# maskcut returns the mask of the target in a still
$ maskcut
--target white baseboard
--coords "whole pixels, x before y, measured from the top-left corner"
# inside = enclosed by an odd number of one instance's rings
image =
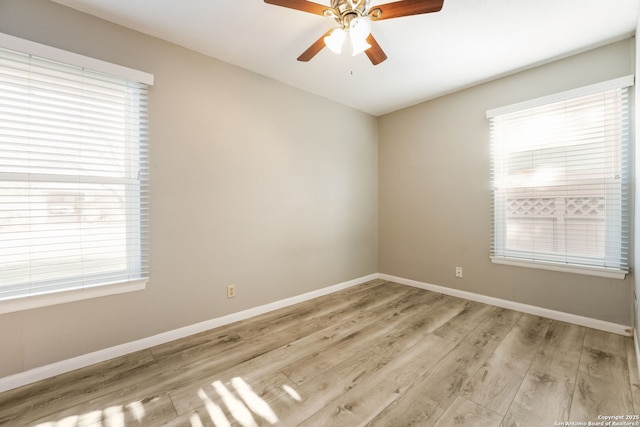
[[[0,392],[6,391],[48,378],[148,348],[262,314],[325,295],[376,279],[384,280],[428,290],[448,295],[566,322],[621,335],[630,336],[634,335],[632,327],[515,302],[403,278],[380,273],[369,275],[289,298],[217,318],[169,331],[145,338],[61,361],[2,378],[0,378]],[[640,354],[636,338],[636,352]]]
[[[428,290],[465,299],[514,310],[556,320],[604,331],[626,336],[632,336],[634,331],[632,327],[595,319],[534,306],[484,295],[426,283],[385,274],[378,274],[378,278],[384,280]]]
[[[54,363],[9,376],[0,379],[0,392],[6,391],[48,378],[75,370],[131,353],[149,348],[218,327],[249,318],[344,289],[379,278],[376,273],[282,300],[206,321],[169,331],[145,338]]]

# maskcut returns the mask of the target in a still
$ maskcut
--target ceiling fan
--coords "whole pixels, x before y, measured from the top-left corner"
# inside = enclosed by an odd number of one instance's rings
[[[349,38],[352,54],[365,53],[374,66],[388,58],[371,33],[371,21],[375,21],[406,16],[437,12],[442,9],[444,0],[403,0],[370,7],[370,0],[331,0],[331,7],[305,0],[264,0],[266,3],[302,11],[335,19],[340,26],[331,29],[324,34],[296,59],[305,62],[310,60],[326,46],[335,53],[340,53],[347,37]]]

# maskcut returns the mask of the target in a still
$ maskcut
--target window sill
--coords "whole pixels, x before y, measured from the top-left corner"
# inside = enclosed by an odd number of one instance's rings
[[[95,286],[77,290],[73,290],[18,298],[0,301],[0,314],[15,312],[60,304],[112,295],[144,290],[148,279],[145,278],[137,280],[112,284]]]
[[[491,261],[496,264],[548,270],[569,273],[587,275],[623,280],[628,272],[623,270],[583,266],[557,263],[542,261],[533,261],[504,257],[491,257]]]

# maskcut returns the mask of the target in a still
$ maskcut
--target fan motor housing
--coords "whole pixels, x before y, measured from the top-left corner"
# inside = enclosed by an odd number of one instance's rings
[[[357,15],[355,17],[362,16],[366,16],[368,11],[369,5],[370,0],[331,0],[331,7],[337,12],[338,16],[335,19],[342,23],[345,17],[349,15]]]

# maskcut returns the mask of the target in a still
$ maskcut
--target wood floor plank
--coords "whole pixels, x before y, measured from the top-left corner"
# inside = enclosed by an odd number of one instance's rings
[[[201,351],[200,347],[189,346],[187,350],[182,351],[179,356],[187,361],[181,364],[172,362],[170,368],[153,371],[153,383],[145,383],[135,385],[141,394],[151,394],[158,386],[165,390],[170,391],[192,381],[199,381],[202,376],[199,372],[209,375],[213,372],[220,371],[246,360],[250,360],[279,346],[287,344],[289,340],[295,340],[297,336],[305,336],[320,329],[320,326],[310,323],[304,323],[293,321],[288,323],[289,328],[278,328],[265,335],[268,339],[261,340],[265,345],[256,347],[236,339],[227,339],[228,335],[218,335],[209,342],[205,342],[206,351]],[[130,381],[136,381],[135,376],[122,382],[125,388]],[[283,316],[272,316],[279,319]],[[397,297],[393,295],[390,299]]]
[[[329,370],[317,377],[315,381],[293,386],[291,398],[280,399],[272,402],[272,407],[280,419],[283,426],[297,426],[352,390],[363,389],[370,378],[381,376],[381,370],[385,369],[388,363],[377,355],[367,352],[352,356],[334,369]]]
[[[345,339],[353,340],[353,336],[358,337],[362,328],[367,328],[373,323],[379,321],[385,312],[392,312],[398,308],[397,301],[404,301],[408,296],[398,292],[392,299],[386,299],[388,304],[383,304],[369,310],[348,315],[353,317],[336,318],[336,326],[324,329],[270,351],[265,352],[243,362],[233,365],[231,369],[216,373],[215,376],[203,377],[201,382],[205,384],[217,380],[228,381],[230,376],[240,376],[252,380],[266,374],[270,371],[281,369],[288,373],[285,367],[297,364],[309,354],[317,355],[333,351]],[[190,385],[171,392],[178,413],[182,414],[193,407],[196,390],[199,386]],[[317,361],[312,365],[314,374],[319,374],[331,366],[321,366]],[[333,364],[339,363],[342,359],[331,353],[330,358]],[[362,347],[367,343],[361,339],[362,343],[357,345]],[[377,325],[375,330],[381,330]]]
[[[562,322],[552,321],[536,354],[529,370],[510,406],[503,421],[502,426],[534,426],[551,425],[555,422],[569,421],[571,404],[586,330],[582,327]]]
[[[418,301],[409,318],[405,318],[399,326],[402,328],[407,327],[421,327],[424,333],[431,333],[440,328],[460,313],[467,311],[476,303],[450,296],[430,292],[426,294],[431,298],[425,301]],[[424,310],[425,304],[429,307],[429,310]]]
[[[357,314],[362,311],[372,309],[381,305],[384,305],[397,299],[407,298],[411,295],[418,295],[415,288],[408,287],[392,283],[384,283],[380,284],[370,285],[361,289],[357,293],[349,294],[350,289],[346,290],[346,297],[342,293],[326,296],[321,299],[310,301],[311,309],[303,316],[293,316],[302,320],[312,320],[318,323],[322,326],[330,325],[347,317]],[[258,337],[260,328],[253,326],[248,330]],[[242,337],[248,337],[246,331]]]
[[[228,381],[233,377],[238,376],[252,380],[268,375],[272,372],[278,372],[282,368],[291,364],[308,354],[320,351],[332,346],[343,337],[347,336],[357,330],[362,328],[362,324],[356,320],[363,322],[371,321],[375,318],[375,314],[367,313],[361,313],[361,315],[351,322],[342,323],[330,328],[323,329],[300,339],[254,357],[238,364],[234,364],[225,370],[213,372],[204,372],[199,381],[192,381],[184,386],[178,388],[171,392],[178,413],[182,414],[196,406],[192,405],[193,401],[185,398],[189,396],[193,398],[197,389],[208,383],[218,380]]]
[[[122,387],[123,382],[128,378],[134,378],[141,372],[150,369],[168,369],[175,360],[168,359],[164,364],[155,361],[149,352],[142,351],[87,367],[53,378],[25,386],[19,389],[0,394],[0,425],[11,425],[19,419],[23,422],[31,421],[67,408],[79,405],[83,402],[102,396],[107,395],[112,391]]]
[[[421,297],[410,298],[392,306],[387,310],[377,312],[377,322],[368,324],[362,328],[335,342],[335,345],[328,346],[320,351],[312,353],[282,369],[285,374],[298,384],[311,380],[319,373],[331,368],[350,355],[368,349],[375,348],[379,343],[400,329],[405,321],[412,320],[414,315],[423,310],[424,307],[434,295],[422,293]]]
[[[170,398],[166,393],[161,395],[147,396],[140,400],[131,401],[127,399],[119,400],[109,396],[102,396],[96,399],[87,401],[79,405],[56,412],[56,416],[53,420],[49,415],[29,423],[35,425],[46,425],[53,422],[57,425],[86,426],[113,425],[137,425],[150,427],[160,425],[175,419],[177,415]]]
[[[183,415],[203,407],[203,401],[202,394],[204,393],[213,401],[222,399],[215,389],[214,384],[222,384],[230,390],[234,390],[236,381],[241,381],[252,389],[254,393],[267,403],[282,398],[286,392],[286,386],[294,390],[296,385],[284,375],[277,371],[269,371],[260,376],[249,376],[237,375],[231,370],[223,372],[219,375],[214,375],[205,380],[195,381],[187,386],[172,391],[170,394],[175,410],[178,415]]]
[[[576,387],[573,397],[570,414],[570,420],[577,421],[589,421],[594,422],[598,421],[598,415],[609,414],[616,414],[629,415],[634,414],[634,409],[629,386],[589,375],[583,372],[579,372]]]
[[[113,382],[106,385],[94,384],[71,396],[61,395],[49,401],[44,405],[37,406],[27,414],[23,412],[20,417],[32,419],[52,412],[51,404],[55,402],[54,410],[61,410],[66,408],[62,404],[72,407],[77,406],[84,401],[91,400],[106,394],[117,396],[123,390],[133,390],[132,399],[138,400],[151,395],[170,392],[187,384],[201,381],[202,377],[207,377],[244,361],[249,360],[269,351],[286,344],[291,339],[296,339],[296,335],[305,336],[319,329],[317,325],[304,323],[293,332],[291,330],[279,331],[267,335],[268,339],[258,346],[239,341],[230,341],[223,339],[218,342],[218,347],[214,348],[207,354],[200,354],[198,358],[192,358],[185,361],[181,354],[173,354],[168,357],[153,361],[136,368],[140,374],[133,372],[122,373],[117,382]],[[5,413],[0,413],[0,423],[3,419]]]
[[[497,307],[490,312],[486,318],[481,321],[474,330],[461,341],[467,342],[479,348],[483,348],[494,349],[516,323],[523,314],[523,313],[503,308]]]
[[[440,407],[445,408],[452,403],[456,396],[460,393],[471,378],[513,327],[522,315],[521,313],[505,309],[497,309],[474,329],[475,330],[456,345],[449,354],[430,369],[428,373],[413,386],[408,394],[423,393],[437,403]]]
[[[201,410],[195,410],[181,416],[179,416],[170,421],[163,424],[158,424],[159,427],[219,427],[214,424],[206,410],[204,408]]]
[[[154,357],[158,359],[172,355],[181,353],[186,350],[205,345],[206,346],[221,342],[237,342],[242,339],[239,334],[228,330],[236,326],[226,325],[211,331],[207,331],[192,335],[182,339],[175,340],[171,342],[152,347],[149,350]]]
[[[499,427],[502,420],[502,416],[478,404],[458,396],[437,422],[434,427],[453,427],[457,426],[490,427]]]
[[[597,421],[597,416],[604,414],[633,414],[633,406],[630,379],[628,371],[627,355],[623,337],[592,330],[588,330],[586,335],[578,372],[578,376],[570,413],[571,419],[578,421]]]
[[[299,425],[306,426],[351,426],[364,425],[374,419],[376,415],[406,391],[413,384],[420,374],[425,372],[447,354],[454,344],[434,335],[430,335],[422,341],[391,360],[374,375],[368,377],[357,387],[350,389]],[[375,389],[375,393],[370,392]]]
[[[204,348],[198,347],[190,348],[181,352],[181,357],[185,363],[197,365],[201,364],[207,369],[211,369],[211,366],[216,366],[220,369],[225,369],[230,366],[246,361],[307,336],[325,329],[314,320],[304,321],[292,321],[286,320],[286,325],[275,327],[259,336],[237,341],[226,341],[203,345]],[[212,354],[216,356],[215,361],[211,359]]]
[[[634,408],[634,414],[640,414],[640,377],[638,373],[638,363],[635,349],[635,345],[633,337],[626,337],[625,342],[626,352],[627,356],[628,370],[630,377],[631,394]]]
[[[182,388],[195,384],[199,385],[219,376],[223,372],[230,370],[241,364],[259,357],[287,344],[291,341],[313,333],[320,327],[312,324],[304,324],[303,329],[295,329],[296,335],[290,335],[289,331],[279,331],[273,334],[268,334],[263,341],[255,342],[244,342],[239,346],[232,349],[225,348],[222,352],[212,351],[208,358],[201,358],[187,363],[177,364],[171,369],[161,372],[144,382],[139,382],[137,386],[140,392],[148,393],[158,388],[170,393]]]
[[[363,309],[370,305],[381,304],[384,298],[392,299],[396,297],[390,290],[395,290],[399,292],[407,292],[411,290],[399,285],[376,280],[343,290],[338,294],[331,294],[256,316],[199,334],[156,347],[152,349],[154,356],[159,356],[168,351],[173,352],[183,352],[199,345],[207,345],[211,333],[230,335],[241,335],[243,339],[251,339],[283,330],[292,325],[296,325],[301,322],[317,322],[317,318],[330,315],[335,312],[341,313],[348,311],[354,314],[357,310],[350,309],[350,304],[355,304]]]
[[[2,393],[0,401],[0,414],[8,408],[15,408],[16,403],[28,397],[38,396],[39,398],[48,399],[53,395],[64,393],[67,388],[72,389],[83,385],[85,383],[95,384],[97,378],[102,382],[107,382],[112,379],[116,380],[122,373],[126,373],[140,366],[153,362],[154,358],[148,350],[144,350],[132,353],[122,357],[113,359],[91,365],[74,371],[68,374],[62,375],[26,385],[22,387]]]
[[[376,346],[372,351],[390,358],[394,357],[417,343],[436,330],[441,331],[444,324],[448,325],[447,330],[457,331],[456,336],[445,334],[446,339],[455,344],[460,331],[466,336],[472,329],[476,328],[480,317],[475,314],[480,312],[485,318],[494,308],[482,304],[466,301],[456,307],[449,304],[432,305],[431,310],[415,317],[413,323],[407,324],[404,328]],[[368,424],[372,426],[390,426],[394,425],[413,426],[432,426],[444,411],[433,400],[421,393],[417,393],[408,398],[401,396],[395,400]],[[473,319],[471,328],[457,327],[455,323],[467,323],[469,319]],[[463,302],[455,298],[451,300],[457,304]],[[468,313],[461,316],[460,313]]]
[[[584,346],[586,348],[591,348],[622,356],[626,356],[625,337],[615,334],[608,333],[603,331],[587,328],[585,333]]]
[[[367,427],[400,426],[409,426],[432,427],[445,411],[426,395],[418,394],[409,399],[403,399],[402,396],[394,401],[378,414],[370,422],[366,424]]]
[[[530,427],[553,426],[555,422],[561,422],[568,421],[574,387],[574,383],[565,378],[559,379],[545,373],[533,370],[529,370],[501,424],[502,427]]]
[[[514,327],[467,384],[461,393],[463,397],[502,415],[506,413],[513,398],[517,392],[549,325],[550,320],[531,315],[525,314],[519,320]]]
[[[0,393],[0,425],[13,427],[41,424],[41,427],[94,425],[205,426],[359,426],[419,427],[467,426],[551,426],[558,421],[589,421],[601,413],[635,413],[640,406],[640,385],[633,339],[381,280],[376,280],[234,323],[4,393]]]
[[[585,347],[582,352],[580,361],[579,372],[593,377],[612,382],[628,384],[628,366],[626,356],[623,356],[594,348]]]
[[[495,310],[496,307],[471,301],[467,301],[464,309],[434,331],[435,334],[443,338],[456,342],[461,340],[474,330],[477,326],[491,311]]]
[[[582,351],[586,328],[568,323],[556,321],[552,321],[546,333],[542,343],[532,363],[531,369],[548,374],[554,377],[568,380],[573,383],[575,382],[580,361],[580,356]]]
[[[381,341],[371,348],[371,351],[385,357],[391,357],[412,346],[441,326],[457,316],[457,313],[468,310],[468,307],[473,303],[454,298],[449,301],[445,298],[440,298],[428,303],[429,310],[421,310],[410,317],[397,326],[398,330]],[[487,310],[485,314],[491,311]]]
[[[246,380],[240,376],[229,379],[214,380],[209,384],[204,385],[195,392],[193,397],[199,401],[197,405],[194,405],[194,409],[200,413],[206,413],[214,424],[218,421],[227,421],[233,425],[273,425],[279,422],[280,418],[275,411],[273,402],[283,398],[286,394],[284,386],[292,383],[280,373],[273,373],[269,376],[265,376],[257,380]],[[217,408],[214,415],[210,409]],[[193,413],[193,409],[182,415]]]

